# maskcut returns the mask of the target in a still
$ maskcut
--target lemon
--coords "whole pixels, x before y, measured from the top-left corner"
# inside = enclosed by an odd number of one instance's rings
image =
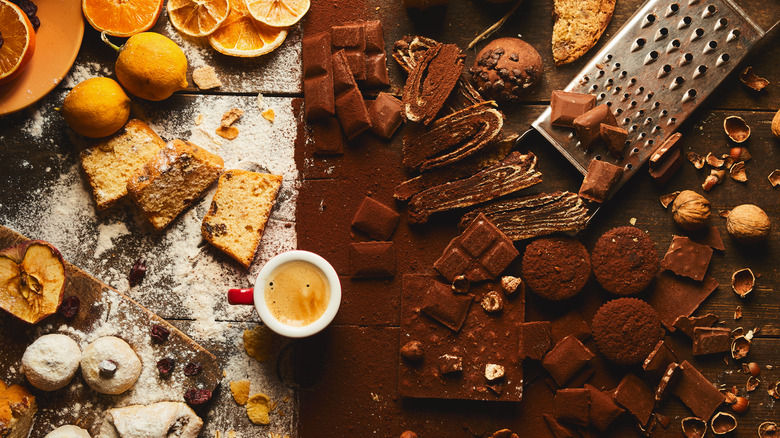
[[[115,66],[116,77],[129,93],[144,99],[155,101],[163,100],[169,97],[175,92],[187,88],[187,59],[180,47],[170,39],[160,34],[152,32],[143,32],[130,37],[121,48],[111,45],[120,51]]]
[[[122,128],[128,119],[130,112],[130,100],[120,85],[112,79],[103,77],[96,77],[84,81],[75,86],[64,99],[62,110],[62,114],[66,122],[73,130],[82,135],[95,138],[108,136]]]

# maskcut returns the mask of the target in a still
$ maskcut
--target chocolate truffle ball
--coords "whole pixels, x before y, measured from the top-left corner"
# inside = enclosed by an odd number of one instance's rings
[[[569,237],[546,237],[535,240],[527,246],[523,256],[522,269],[523,278],[532,292],[543,298],[554,301],[564,300],[572,297],[581,291],[590,276],[591,270],[591,264],[589,255],[585,247],[576,239]]]
[[[659,270],[660,266],[656,249],[653,243],[647,235],[637,228],[629,226],[614,228],[602,235],[596,243],[591,255],[594,275],[601,286],[606,290],[614,294],[624,296],[636,294],[648,286]]]
[[[620,298],[608,302],[601,307],[594,317],[592,324],[592,331],[594,339],[599,350],[606,358],[618,364],[625,365],[639,364],[646,358],[662,338],[661,320],[658,314],[650,305],[643,301],[635,298]]]
[[[485,98],[505,102],[517,101],[524,90],[533,86],[541,78],[542,68],[542,60],[540,54],[529,44],[519,38],[499,38],[488,43],[477,55],[474,66],[470,70],[472,81],[477,89]]]

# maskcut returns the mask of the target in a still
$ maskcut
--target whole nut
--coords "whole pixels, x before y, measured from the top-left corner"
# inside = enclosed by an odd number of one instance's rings
[[[732,209],[727,218],[727,230],[732,237],[743,243],[755,243],[763,240],[767,238],[771,230],[771,224],[768,216],[762,209],[755,205],[751,204],[743,204]]]
[[[749,401],[748,399],[744,397],[738,396],[735,403],[731,405],[732,409],[735,412],[741,414],[745,413],[748,410],[749,406]]]
[[[401,355],[406,359],[410,361],[414,362],[422,360],[424,355],[424,351],[423,344],[419,341],[410,341],[401,346]]]
[[[400,438],[418,438],[418,436],[415,432],[407,430],[408,431],[404,431],[400,436]]]
[[[778,111],[774,116],[772,120],[771,127],[771,131],[772,133],[775,137],[776,138],[780,139],[780,110],[778,110]]]
[[[685,230],[692,231],[700,229],[706,225],[710,217],[710,204],[708,200],[701,195],[691,190],[684,190],[675,199],[672,206],[672,210],[673,218],[677,224]]]

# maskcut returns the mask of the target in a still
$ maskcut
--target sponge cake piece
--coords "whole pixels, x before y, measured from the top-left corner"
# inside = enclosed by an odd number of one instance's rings
[[[18,385],[8,386],[0,379],[0,437],[9,438],[23,438],[28,436],[32,426],[34,416],[37,410],[35,397],[23,387]]]
[[[204,217],[202,225],[202,234],[205,239],[217,248],[230,256],[247,268],[251,265],[271,211],[275,204],[275,200],[282,182],[282,176],[254,172],[236,169],[227,171],[219,178],[218,187],[208,212]]]

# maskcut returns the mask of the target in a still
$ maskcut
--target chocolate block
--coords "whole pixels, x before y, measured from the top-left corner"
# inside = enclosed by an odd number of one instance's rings
[[[680,145],[678,142],[682,136],[680,133],[674,133],[668,138],[654,151],[649,160],[649,165],[650,169],[655,169],[661,166],[666,161],[668,157],[672,156],[673,152],[680,149]]]
[[[331,36],[329,32],[322,32],[304,38],[302,42],[302,70],[304,94],[305,116],[307,122],[335,115],[334,85],[332,71],[332,59],[330,50]]]
[[[615,400],[638,420],[641,425],[646,425],[650,418],[655,403],[654,394],[638,377],[633,374],[627,374],[620,383],[615,391]]]
[[[617,157],[622,157],[622,152],[625,147],[628,134],[628,132],[621,128],[602,123],[600,126],[600,136],[611,153]]]
[[[543,417],[548,427],[551,434],[556,438],[573,438],[576,436],[573,432],[564,426],[559,423],[553,416],[546,414],[542,414]]]
[[[387,93],[381,92],[369,107],[368,110],[372,125],[371,130],[376,134],[386,139],[390,139],[403,121],[401,110],[402,104],[400,100]]]
[[[454,294],[450,285],[433,280],[422,304],[421,311],[444,326],[455,332],[460,330],[466,318],[470,306],[473,300],[473,296],[469,294]]]
[[[443,254],[434,264],[434,268],[451,282],[459,275],[464,275],[472,282],[495,279],[519,254],[513,243],[490,222],[484,215],[480,214],[464,231],[461,235],[453,239],[445,249]]]
[[[682,370],[679,364],[675,362],[671,362],[667,367],[659,383],[656,388],[655,395],[655,400],[658,402],[664,401],[672,391],[682,377]]]
[[[602,203],[606,198],[609,192],[623,174],[623,168],[604,161],[593,159],[589,164],[588,171],[584,178],[579,191],[580,196],[595,202]]]
[[[464,56],[456,45],[439,43],[425,51],[409,75],[403,91],[404,117],[408,120],[426,125],[433,121],[445,102],[461,76],[464,65]]]
[[[731,346],[731,330],[727,328],[705,327],[696,327],[694,330],[692,354],[695,356],[719,353],[723,353],[729,351]]]
[[[335,106],[336,112],[345,134],[348,139],[352,139],[364,131],[371,127],[371,121],[364,101],[350,70],[345,52],[341,50],[332,55],[334,89],[335,95]]]
[[[576,93],[557,90],[552,92],[551,101],[551,117],[550,115],[551,124],[560,126],[573,127],[573,123],[574,119],[594,108],[596,99],[596,96],[588,94]]]
[[[343,154],[344,148],[344,140],[340,123],[336,117],[327,117],[322,119],[310,122],[309,123],[311,130],[311,137],[308,139],[315,155],[339,155]]]
[[[355,22],[331,27],[332,38],[331,39],[332,49],[333,53],[343,50],[345,54],[351,72],[355,80],[362,80],[366,79],[366,71],[365,52],[366,48],[365,27],[364,23],[360,22]]]
[[[684,316],[680,316],[676,318],[673,324],[673,328],[681,331],[692,339],[694,336],[694,331],[696,327],[713,327],[719,320],[718,316],[711,314],[697,317]]]
[[[556,344],[568,336],[573,336],[582,341],[586,339],[592,334],[589,326],[576,309],[573,309],[562,316],[551,321],[551,333],[552,343]]]
[[[584,387],[589,393],[590,401],[589,422],[591,426],[602,432],[606,431],[610,426],[624,411],[622,408],[617,405],[611,396],[589,384],[585,384]]]
[[[657,184],[662,185],[669,181],[674,174],[680,169],[684,161],[683,155],[679,149],[676,149],[668,154],[667,158],[654,169],[650,169],[650,175]]]
[[[371,87],[379,87],[389,85],[389,79],[387,67],[387,57],[385,47],[382,24],[379,20],[369,21],[364,23],[364,30],[366,47],[365,50],[365,63],[366,67],[364,84]]]
[[[684,276],[699,281],[703,280],[708,268],[713,253],[713,249],[708,246],[699,244],[684,236],[674,236],[669,248],[661,263],[662,267],[671,271],[678,275]]]
[[[583,388],[569,388],[558,390],[555,395],[553,412],[557,420],[575,425],[584,427],[588,425],[589,421],[590,403],[590,394],[588,390]]]
[[[519,330],[520,345],[519,346],[519,358],[523,359],[527,358],[537,360],[541,360],[550,349],[551,345],[551,325],[549,321],[535,321],[522,324]]]
[[[556,344],[550,352],[546,355],[542,361],[543,366],[559,386],[563,386],[582,369],[594,358],[594,354],[576,338],[572,336],[568,336]]]
[[[643,362],[643,367],[645,374],[654,379],[660,379],[663,375],[670,363],[676,362],[678,359],[676,355],[662,339],[656,345],[653,350]]]
[[[395,275],[395,251],[393,246],[393,242],[361,242],[361,243],[350,243],[350,273],[352,278],[364,278],[391,277]]]
[[[709,246],[714,249],[721,251],[726,250],[718,228],[714,226],[710,226],[696,232],[689,233],[689,237],[695,242],[700,244]]]
[[[708,274],[701,283],[682,277],[678,277],[666,270],[657,275],[653,285],[651,286],[653,290],[649,293],[647,301],[658,313],[663,323],[670,331],[674,331],[674,322],[680,316],[690,316],[698,307],[718,286],[718,282]]]
[[[378,240],[389,240],[397,226],[400,215],[393,209],[379,202],[366,195],[352,221],[351,225],[355,228],[365,232],[372,238]]]
[[[673,393],[692,411],[694,415],[708,422],[715,411],[725,400],[725,396],[705,377],[691,364],[687,360],[681,364],[682,372],[682,376],[679,382],[674,388]]]
[[[616,120],[608,105],[602,104],[590,110],[574,119],[573,124],[577,136],[580,141],[582,149],[591,149],[600,138],[600,127],[602,123],[608,125],[617,126]]]

